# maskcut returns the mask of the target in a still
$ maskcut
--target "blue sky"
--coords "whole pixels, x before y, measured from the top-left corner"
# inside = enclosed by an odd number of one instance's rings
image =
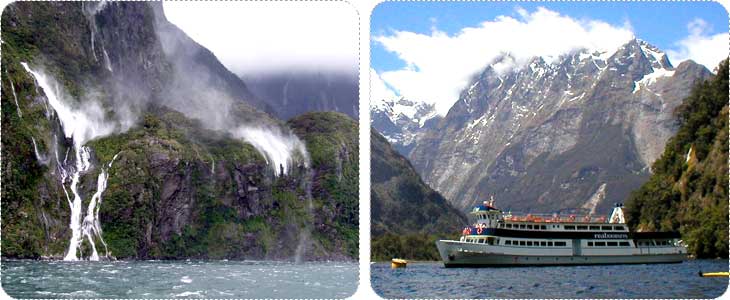
[[[703,64],[711,70],[728,54],[728,14],[722,5],[714,2],[383,2],[374,9],[371,18],[371,67],[375,71],[371,76],[371,96],[375,101],[399,97],[436,104],[437,112],[444,114],[458,98],[458,94],[469,82],[469,78],[502,53],[508,52],[517,58],[513,63],[500,67],[506,70],[517,68],[534,56],[541,56],[549,60],[576,49],[585,48],[610,55],[634,36],[650,43],[664,51],[675,66],[688,58]]]
[[[577,19],[597,19],[619,26],[628,21],[637,37],[647,41],[663,50],[675,48],[674,43],[688,35],[687,24],[696,18],[701,18],[709,24],[709,34],[719,33],[728,30],[728,13],[721,4],[714,2],[588,2],[583,3],[571,2],[383,2],[374,9],[371,18],[371,32],[373,36],[390,34],[393,30],[400,30],[421,33],[429,33],[434,25],[440,30],[452,35],[465,27],[475,27],[484,21],[491,20],[500,15],[519,17],[515,8],[520,7],[532,12],[538,7],[543,7]],[[372,67],[377,71],[393,70],[404,66],[403,62],[398,59],[396,55],[387,51],[378,42],[372,42],[371,57]]]

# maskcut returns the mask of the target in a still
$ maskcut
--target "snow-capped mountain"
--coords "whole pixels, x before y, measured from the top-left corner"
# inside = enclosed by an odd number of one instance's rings
[[[612,53],[581,50],[553,59],[535,57],[523,66],[512,69],[502,67],[511,60],[508,54],[491,63],[463,90],[458,100],[443,119],[416,135],[415,145],[407,156],[427,183],[441,193],[457,207],[463,208],[494,195],[501,207],[520,210],[547,211],[581,207],[589,211],[603,212],[614,202],[622,202],[630,192],[648,178],[651,163],[660,155],[665,143],[676,128],[672,112],[687,94],[695,81],[711,75],[705,67],[688,60],[674,68],[662,51],[644,41],[633,39]],[[603,196],[600,201],[589,201],[599,190]],[[375,129],[386,131],[374,123]],[[389,135],[397,142],[396,135]]]
[[[403,155],[407,155],[414,146],[416,141],[428,128],[433,128],[440,118],[437,114],[434,105],[422,102],[413,101],[403,98],[397,99],[382,99],[376,102],[371,105],[371,125],[387,139],[389,143],[393,145],[396,150]]]

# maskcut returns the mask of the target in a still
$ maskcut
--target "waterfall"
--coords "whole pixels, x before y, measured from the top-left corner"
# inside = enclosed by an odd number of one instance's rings
[[[89,159],[90,155],[87,147],[82,146],[77,149],[76,154],[76,167],[73,172],[71,185],[70,187],[74,197],[73,202],[71,202],[71,215],[70,228],[72,231],[72,237],[71,237],[68,250],[64,260],[77,260],[78,258],[76,253],[79,248],[82,241],[81,230],[81,220],[82,200],[80,195],[78,192],[78,185],[81,173],[87,171],[90,165]],[[90,241],[94,255],[96,255],[96,250],[92,239]],[[96,260],[98,260],[98,256],[96,256]]]
[[[96,3],[92,3],[87,5],[82,4],[84,11],[89,23],[90,31],[90,44],[91,48],[92,56],[95,62],[99,61],[98,60],[95,49],[95,39],[98,31],[95,19],[96,14],[104,9],[108,5],[108,1],[101,1]],[[101,47],[103,55],[105,67],[111,72],[113,72],[109,58],[104,46],[103,40],[101,40]]]
[[[116,154],[111,161],[107,164],[107,168],[102,168],[97,180],[97,190],[92,197],[88,206],[87,213],[81,226],[84,237],[85,235],[92,246],[93,252],[89,260],[98,260],[99,258],[93,239],[96,235],[102,243],[105,249],[105,256],[108,256],[108,248],[102,236],[102,232],[99,219],[99,210],[102,200],[101,196],[107,186],[108,174],[108,170],[111,169],[113,163],[120,154]]]
[[[275,175],[279,176],[288,174],[295,162],[298,160],[304,161],[305,166],[309,166],[309,156],[303,143],[294,135],[290,133],[286,134],[277,129],[271,129],[260,127],[252,127],[242,126],[233,131],[234,136],[242,139],[254,146],[257,151],[263,155],[267,163],[273,170]]]
[[[104,60],[105,66],[110,72],[114,72],[113,71],[107,52],[104,47],[103,42],[102,45],[102,49]]]
[[[92,250],[90,260],[99,260],[93,237],[99,238],[106,248],[106,245],[101,237],[101,229],[98,223],[98,209],[101,199],[101,194],[105,190],[108,177],[107,170],[102,169],[97,181],[97,190],[90,202],[86,217],[82,218],[82,198],[78,190],[78,185],[82,175],[89,171],[91,167],[91,150],[84,145],[86,141],[112,133],[115,129],[115,125],[108,123],[105,119],[104,112],[99,104],[94,101],[87,101],[82,108],[74,108],[64,101],[60,86],[53,78],[42,73],[32,70],[26,62],[20,63],[34,78],[37,84],[43,91],[47,100],[57,115],[65,136],[72,139],[75,154],[74,165],[68,166],[68,150],[62,164],[60,161],[57,149],[54,151],[63,189],[71,210],[71,219],[69,224],[72,234],[67,252],[64,260],[78,260],[81,255],[77,255],[84,238],[90,243]],[[73,196],[72,201],[65,184],[70,176],[71,182],[69,187]],[[107,169],[112,166],[110,161]]]
[[[16,105],[17,113],[20,118],[22,118],[22,110],[21,112],[20,106],[17,99],[17,95],[14,88],[14,85],[7,71],[7,69],[5,69],[6,76],[8,79],[10,83],[10,86],[15,104]]]
[[[310,242],[311,234],[311,222],[305,222],[305,226],[302,228],[300,230],[299,240],[297,248],[295,252],[295,263],[301,263],[307,250],[307,246]],[[307,212],[309,216],[314,216],[314,209],[312,199],[312,189],[313,173],[311,169],[306,169],[306,173],[304,177],[303,187],[305,191],[306,202],[307,208]]]
[[[48,164],[48,158],[43,155],[41,155],[38,149],[37,144],[34,138],[34,137],[31,136],[31,140],[33,145],[34,153],[36,158],[41,164],[46,165]]]

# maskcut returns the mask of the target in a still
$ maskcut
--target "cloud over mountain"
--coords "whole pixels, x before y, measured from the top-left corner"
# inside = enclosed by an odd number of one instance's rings
[[[482,22],[478,27],[467,27],[452,35],[447,34],[434,26],[430,35],[404,31],[394,31],[391,35],[374,36],[373,40],[381,45],[388,51],[395,53],[407,66],[399,70],[382,72],[379,76],[402,96],[413,99],[418,99],[435,104],[438,112],[444,115],[458,98],[460,92],[474,74],[496,58],[508,54],[512,59],[494,67],[502,72],[523,65],[533,56],[542,56],[549,61],[573,50],[582,48],[611,53],[634,36],[630,24],[614,25],[599,20],[583,19],[575,19],[541,7],[531,13],[519,7],[516,11],[518,17],[498,16],[494,20]],[[374,94],[376,100],[380,95]]]

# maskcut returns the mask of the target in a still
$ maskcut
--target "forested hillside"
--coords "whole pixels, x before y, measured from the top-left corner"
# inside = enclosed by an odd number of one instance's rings
[[[678,230],[689,247],[689,252],[697,257],[728,257],[728,60],[720,64],[714,77],[697,84],[675,113],[680,126],[676,135],[669,140],[662,155],[652,166],[653,174],[648,182],[639,189],[632,193],[627,203],[628,219],[629,224],[636,229],[645,231],[656,230]]]
[[[467,223],[464,215],[448,203],[446,199],[425,184],[405,157],[396,152],[383,136],[379,134],[373,128],[371,136],[371,200],[372,209],[371,216],[371,248],[373,260],[388,260],[395,257],[422,260],[439,260],[435,241],[439,239],[452,238],[459,234],[459,229]]]

